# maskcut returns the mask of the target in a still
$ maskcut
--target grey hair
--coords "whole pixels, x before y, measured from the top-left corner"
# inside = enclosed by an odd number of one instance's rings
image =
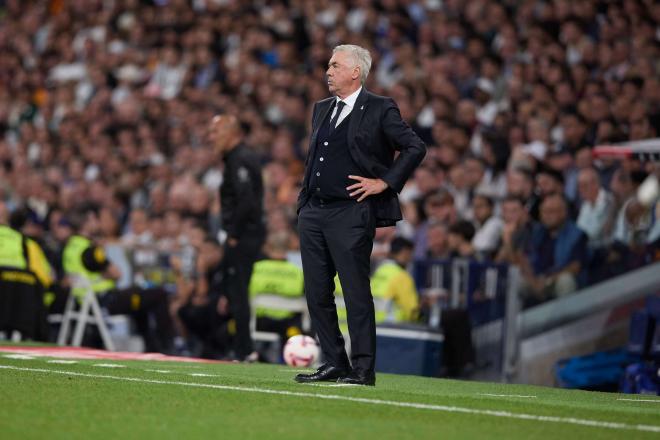
[[[372,59],[369,51],[362,47],[350,44],[338,45],[333,50],[333,54],[337,52],[346,52],[350,54],[355,62],[355,65],[360,68],[360,80],[362,85],[366,82],[372,63]]]

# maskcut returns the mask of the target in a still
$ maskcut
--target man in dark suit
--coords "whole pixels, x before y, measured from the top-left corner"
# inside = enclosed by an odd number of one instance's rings
[[[316,103],[313,110],[312,132],[303,185],[298,201],[298,221],[307,300],[314,329],[319,338],[326,363],[314,374],[299,374],[294,379],[299,382],[335,381],[348,384],[374,385],[376,336],[373,298],[370,291],[370,259],[376,227],[393,226],[402,216],[397,196],[406,181],[425,155],[425,144],[402,119],[393,99],[369,93],[363,86],[371,66],[371,56],[367,50],[353,44],[335,47],[327,69],[328,90],[335,96]],[[350,364],[339,327],[333,293],[335,272],[339,275],[346,305],[351,347]]]

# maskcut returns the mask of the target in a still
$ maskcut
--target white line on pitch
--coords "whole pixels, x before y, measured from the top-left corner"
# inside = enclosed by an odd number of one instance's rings
[[[47,363],[58,364],[75,364],[79,361],[71,360],[59,359],[56,359],[52,360],[48,360]]]
[[[190,376],[199,377],[218,377],[220,376],[215,374],[197,373],[191,373]]]
[[[312,369],[280,369],[277,371],[281,372],[294,373],[308,373],[314,371],[316,371]]]
[[[35,359],[35,357],[27,355],[21,354],[4,354],[3,356],[6,358],[12,359],[23,360],[31,360]]]
[[[641,402],[645,402],[660,403],[660,399],[633,399],[623,398],[619,398],[616,400],[622,401]]]
[[[214,384],[167,381],[140,378],[81,373],[77,372],[0,365],[0,369],[35,372],[39,373],[54,374],[131,382],[146,383],[165,385],[175,385],[191,387],[255,393],[286,396],[315,398],[324,400],[343,401],[377,405],[429,410],[454,413],[459,413],[517,419],[575,425],[587,426],[617,430],[627,430],[653,432],[660,433],[660,425],[631,424],[590,419],[582,419],[571,417],[546,416],[497,410],[477,409],[462,407],[442,405],[363,398],[329,394],[319,394],[303,392],[234,386]]]
[[[361,385],[353,384],[349,384],[329,383],[325,384],[317,383],[304,383],[301,385],[320,387],[329,387],[327,388],[334,387],[356,387]]]
[[[169,373],[173,373],[172,372],[171,370],[167,370],[151,369],[146,369],[143,371],[152,372],[165,374]]]
[[[101,363],[97,363],[99,364],[93,364],[93,366],[107,368],[125,368],[125,365],[115,364]]]
[[[537,396],[527,395],[519,395],[501,394],[481,393],[477,393],[480,395],[492,397],[507,397],[526,398],[537,398]]]

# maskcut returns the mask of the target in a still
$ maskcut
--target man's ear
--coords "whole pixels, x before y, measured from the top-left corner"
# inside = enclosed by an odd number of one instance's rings
[[[355,66],[354,68],[351,76],[353,80],[358,79],[360,75],[360,70],[359,66]]]

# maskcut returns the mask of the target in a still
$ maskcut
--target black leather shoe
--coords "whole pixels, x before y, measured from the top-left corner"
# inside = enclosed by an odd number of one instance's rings
[[[366,372],[358,370],[353,370],[350,374],[345,377],[341,378],[336,382],[339,384],[364,385],[371,386],[375,386],[375,372]]]
[[[294,381],[301,383],[309,383],[314,382],[329,381],[336,382],[339,378],[347,376],[347,370],[337,367],[335,367],[329,364],[325,364],[318,369],[315,373],[309,374],[299,374],[295,376]]]

